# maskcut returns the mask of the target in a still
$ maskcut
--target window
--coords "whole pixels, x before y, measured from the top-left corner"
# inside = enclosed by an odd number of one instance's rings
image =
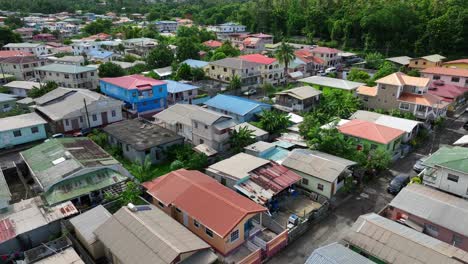
[[[236,230],[231,233],[230,241],[232,242],[236,241],[239,237],[239,230]]]
[[[22,134],[20,130],[17,130],[13,131],[14,138],[15,137],[20,137]]]
[[[158,205],[162,208],[164,208],[166,206],[161,202],[159,200]]]
[[[425,233],[431,236],[436,237],[438,236],[438,227],[434,226],[430,224],[425,224],[424,227],[425,227],[424,229],[424,233]]]
[[[199,140],[200,143],[198,144],[203,144],[204,142],[204,140],[202,139]]]
[[[409,110],[410,109],[410,105],[407,103],[400,103],[400,109],[403,110]]]
[[[148,155],[152,152],[150,150],[145,150],[145,155]]]
[[[10,107],[10,105],[8,104],[4,104],[3,108],[6,109]]]
[[[460,80],[460,78],[458,77],[452,77],[451,80],[451,82],[459,82]]]
[[[111,116],[114,117],[116,116],[116,111],[114,110],[111,111]]]
[[[205,227],[205,232],[209,237],[213,237],[213,231]]]
[[[129,151],[129,145],[127,144],[125,145],[126,151]]]
[[[91,72],[90,75],[93,76],[94,76],[94,72]]]
[[[386,89],[385,85],[381,85],[380,87],[382,90]]]
[[[227,68],[222,69],[225,71],[223,72],[227,72]]]
[[[34,134],[39,132],[39,131],[38,127],[32,127],[31,129],[31,133]]]
[[[137,96],[137,92],[132,92],[132,97],[136,97]]]
[[[320,184],[317,184],[317,189],[323,191],[324,189],[324,185]]]
[[[418,65],[418,61],[415,61],[414,64],[417,65]]]
[[[68,126],[69,126],[69,120],[67,119],[65,119],[65,125]]]
[[[200,226],[200,223],[196,220],[194,218],[193,223],[193,225],[197,228],[201,227]]]
[[[178,208],[177,207],[175,208],[178,213],[182,213],[182,211]]]
[[[204,129],[208,129],[208,125],[203,126],[206,128]]]
[[[159,93],[162,93],[162,87],[159,88]]]
[[[97,121],[97,115],[95,114],[92,115],[92,120],[95,121]]]
[[[194,127],[197,128],[198,128],[198,123],[196,122],[194,122]]]
[[[68,74],[64,74],[64,78],[67,79],[69,79],[69,75]]]
[[[79,117],[80,123],[83,123],[83,117],[81,116]]]
[[[440,76],[436,75],[434,75],[433,78],[433,80],[439,80],[440,78]]]
[[[447,179],[447,180],[452,181],[457,183],[459,179],[459,176],[458,176],[452,174],[448,174]]]
[[[308,185],[309,184],[309,180],[305,178],[302,178],[302,184],[304,185]]]
[[[463,237],[460,236],[456,234],[453,234],[452,243],[452,245],[456,247],[460,247],[463,243]]]

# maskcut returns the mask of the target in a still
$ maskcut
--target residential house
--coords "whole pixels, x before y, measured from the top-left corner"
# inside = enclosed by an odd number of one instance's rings
[[[326,91],[334,89],[337,89],[354,93],[360,86],[365,85],[362,83],[349,81],[335,78],[319,76],[312,76],[302,79],[300,79],[299,82],[309,85],[321,91]]]
[[[17,145],[28,143],[44,139],[46,138],[46,131],[45,126],[47,123],[45,120],[35,113],[29,113],[25,114],[2,118],[0,120],[0,149],[13,147]]]
[[[350,118],[350,120],[356,119],[358,120],[362,120],[389,127],[405,131],[405,133],[402,139],[402,143],[407,143],[418,135],[419,130],[423,123],[419,121],[395,117],[374,112],[367,111],[361,110],[357,110]]]
[[[404,224],[427,235],[468,252],[468,229],[464,220],[468,217],[468,201],[423,185],[417,184],[411,184],[401,190],[398,195],[394,198],[385,211],[385,216],[390,219]]]
[[[385,60],[390,62],[396,67],[399,69],[401,67],[408,67],[412,58],[407,56],[397,56],[399,57],[394,57],[386,58]]]
[[[100,42],[88,41],[80,41],[82,40],[74,42],[71,44],[73,55],[76,56],[87,56],[90,52],[95,51],[99,51],[101,43]]]
[[[245,153],[253,156],[268,160],[273,161],[281,165],[284,160],[289,154],[288,150],[280,146],[282,142],[277,141],[273,143],[262,141],[258,141],[254,143],[245,147],[244,150]]]
[[[319,58],[325,61],[325,65],[328,67],[334,67],[341,63],[341,58],[339,55],[342,51],[333,48],[325,47],[316,47],[311,49],[312,56]]]
[[[398,158],[401,154],[400,147],[405,131],[387,126],[361,120],[354,119],[338,127],[338,130],[343,134],[354,139],[356,143],[356,147],[359,151],[365,147],[372,150],[376,149],[385,151],[394,159]]]
[[[378,215],[374,213],[359,216],[350,231],[343,240],[351,249],[365,256],[374,262],[379,263],[414,263],[437,264],[441,263],[454,264],[463,264],[468,257],[468,253],[451,245],[426,235],[411,228]]]
[[[0,231],[0,254],[3,256],[11,256],[15,252],[24,251],[38,246],[49,241],[51,237],[61,235],[61,227],[60,220],[79,213],[76,207],[70,202],[61,203],[55,206],[47,206],[41,198],[38,196],[33,198],[22,200],[9,206],[5,212],[0,213],[0,225],[2,228]]]
[[[325,153],[317,151],[305,149],[294,149],[289,154],[282,162],[282,165],[292,170],[302,177],[301,181],[298,185],[307,190],[324,196],[330,199],[343,187],[346,178],[352,176],[351,167],[357,164],[352,161]]]
[[[183,104],[176,104],[153,116],[156,123],[182,136],[194,145],[204,144],[218,151],[224,151],[228,149],[229,145],[228,141],[230,136],[229,132],[231,128],[237,125],[237,124],[232,117],[195,105]]]
[[[322,92],[312,87],[308,86],[303,86],[279,92],[275,94],[276,99],[275,103],[275,107],[289,111],[299,112],[304,111],[308,111],[318,106]]]
[[[29,52],[18,51],[4,50],[0,50],[0,61],[3,59],[14,57],[22,56],[25,57],[29,57],[34,56],[34,54]]]
[[[223,24],[212,26],[208,26],[207,29],[208,31],[212,31],[216,33],[226,33],[245,32],[246,30],[246,26],[231,22],[228,22]]]
[[[294,56],[295,54],[296,59],[304,63],[305,67],[303,73],[308,75],[306,76],[312,75],[316,73],[320,70],[323,70],[327,68],[327,61],[319,57],[314,56],[310,48],[305,48],[303,49],[299,49],[294,51]]]
[[[32,40],[33,36],[33,34],[35,30],[34,28],[30,28],[22,27],[23,28],[18,28],[14,30],[14,32],[19,34],[20,35],[22,40],[24,41],[28,41]]]
[[[61,237],[38,246],[32,249],[28,250],[24,252],[24,259],[25,263],[48,264],[68,263],[79,264],[86,264],[72,246],[72,243],[68,241],[65,237]]]
[[[468,87],[468,69],[458,68],[433,67],[432,67],[430,68],[424,68],[421,72],[422,77],[428,78],[433,81],[442,81],[445,83],[462,87]]]
[[[115,58],[114,52],[109,51],[96,50],[89,52],[87,55],[90,61],[92,61],[98,63],[103,63],[113,61]]]
[[[223,43],[219,41],[215,40],[209,40],[204,42],[201,44],[211,49],[216,49],[222,46]]]
[[[468,148],[462,147],[444,147],[446,146],[440,148],[422,163],[427,167],[422,173],[424,184],[438,189],[464,198],[468,198]]]
[[[148,182],[143,183],[147,193],[151,198],[151,202],[183,225],[210,245],[225,258],[225,262],[230,263],[229,259],[241,255],[237,261],[247,258],[255,260],[251,263],[258,263],[262,259],[261,255],[269,256],[273,252],[285,246],[287,242],[287,236],[274,234],[272,230],[269,236],[265,236],[262,230],[266,230],[262,223],[261,213],[268,211],[266,208],[237,193],[222,185],[210,177],[198,171],[191,171],[180,169]],[[264,247],[258,247],[261,243]]]
[[[77,132],[78,130],[93,128],[102,126],[122,120],[122,102],[92,91],[84,89],[73,89],[60,87],[34,100],[36,104],[33,108],[49,122],[50,129],[55,133]]]
[[[147,56],[150,50],[154,49],[158,43],[157,40],[149,38],[135,38],[131,39],[128,39],[121,41],[124,46],[126,50],[126,52],[131,52],[141,56]]]
[[[41,34],[37,34],[32,37],[33,41],[38,42],[44,42],[55,41],[57,40],[55,36],[53,34],[47,33],[39,33]]]
[[[210,62],[206,68],[205,66],[205,71],[208,77],[222,82],[228,83],[236,76],[240,77],[242,86],[249,86],[253,87],[261,84],[261,78],[262,74],[261,70],[264,65],[257,63],[244,60],[240,58],[226,58],[219,60]]]
[[[42,82],[55,81],[59,86],[71,88],[77,88],[96,89],[98,85],[98,78],[97,69],[92,67],[79,66],[75,65],[68,65],[56,63],[34,68],[35,74]]]
[[[261,114],[265,110],[271,110],[271,105],[248,99],[241,97],[229,95],[219,94],[204,103],[210,109],[223,114],[231,116],[239,122],[246,122],[251,121],[255,119],[257,115]]]
[[[233,130],[238,131],[242,128],[251,131],[256,141],[264,141],[268,140],[269,136],[269,133],[266,131],[251,124],[247,122],[245,122],[240,124],[239,124],[234,127]]]
[[[381,109],[389,111],[397,109],[403,112],[408,112],[423,120],[434,120],[440,116],[445,116],[448,105],[448,103],[443,101],[441,97],[428,93],[430,80],[427,78],[415,77],[409,76],[401,72],[397,72],[376,80],[377,86],[374,87],[362,86],[358,88],[357,93],[364,106],[370,109]]]
[[[131,176],[129,172],[123,168],[121,164],[90,139],[78,137],[69,138],[64,138],[50,139],[46,142],[21,152],[20,155],[24,160],[35,183],[35,188],[42,192],[41,196],[48,205],[53,205],[71,200],[74,204],[84,207],[98,204],[103,200],[106,193],[117,195],[126,188],[126,182]]]
[[[212,177],[224,185],[242,194],[255,202],[272,210],[278,210],[275,207],[275,201],[280,199],[284,196],[288,196],[294,184],[298,183],[302,179],[299,175],[288,169],[280,164],[244,153],[239,153],[234,156],[216,163],[210,166],[206,170],[206,174]]]
[[[157,21],[154,23],[156,28],[159,32],[171,33],[175,33],[176,32],[178,27],[178,23],[175,21]]]
[[[125,102],[125,109],[132,114],[146,114],[164,110],[167,106],[167,84],[166,82],[135,74],[133,75],[111,78],[100,78],[100,86],[101,92],[111,97],[116,98]]]
[[[112,263],[119,264],[135,264],[158,263],[164,264],[189,263],[202,263],[211,264],[217,260],[217,256],[212,251],[210,245],[205,242],[180,224],[169,215],[152,205],[137,206],[129,205],[121,208],[101,225],[94,233],[104,246],[106,254],[107,260]]]
[[[183,60],[182,64],[186,64],[190,66],[192,68],[199,68],[203,69],[205,67],[210,63],[208,62],[200,60],[188,59],[184,61]]]
[[[102,130],[108,134],[108,141],[112,146],[116,146],[122,149],[123,156],[129,160],[133,161],[137,161],[143,164],[148,156],[152,164],[157,164],[165,161],[166,151],[168,148],[174,145],[180,145],[184,143],[184,138],[172,131],[155,124],[150,123],[140,119],[129,119],[108,125]]]
[[[3,87],[8,88],[11,93],[17,96],[22,97],[26,97],[28,96],[28,92],[35,87],[40,87],[40,83],[36,82],[28,81],[13,81],[3,85]]]
[[[34,68],[39,66],[43,66],[49,63],[47,60],[40,59],[33,56],[18,56],[2,59],[0,59],[0,66],[5,74],[9,74],[13,75],[16,80],[22,80],[29,81],[34,80],[39,76],[36,76]]]
[[[333,243],[328,245],[315,249],[306,261],[305,264],[318,264],[316,263],[325,264],[373,264],[376,263],[354,251],[349,248],[337,243]]]
[[[10,94],[0,93],[0,113],[4,112],[8,112],[15,108],[16,102],[16,96]]]
[[[10,202],[12,199],[12,195],[9,189],[9,187],[2,170],[0,168],[0,212],[3,212],[9,206]]]
[[[3,49],[12,51],[16,51],[33,53],[34,55],[38,57],[45,56],[47,55],[47,50],[44,44],[38,43],[29,43],[25,42],[27,43],[7,43],[9,44],[3,46]]]
[[[242,53],[247,54],[253,53],[257,53],[261,52],[265,50],[265,45],[269,44],[273,44],[273,37],[274,36],[261,33],[259,34],[253,34],[246,37],[239,46],[240,49]]]
[[[80,56],[64,56],[59,58],[55,57],[49,57],[49,59],[55,63],[66,64],[81,66],[84,66],[85,62],[85,58],[83,56],[79,55]]]
[[[431,82],[428,89],[428,93],[442,98],[443,101],[448,103],[455,109],[460,106],[463,106],[466,101],[468,91],[468,87],[462,87],[451,84],[448,84],[441,80],[437,80]]]
[[[98,240],[95,231],[113,216],[106,208],[99,204],[98,206],[70,219],[69,222],[76,237],[81,244],[92,257],[95,261],[105,256],[105,251],[104,246],[100,240]]]
[[[257,53],[255,54],[243,55],[239,57],[240,59],[254,63],[261,64],[260,69],[261,74],[260,79],[260,83],[265,84],[265,83],[272,84],[278,84],[284,82],[285,78],[283,75],[284,73],[284,67],[279,63],[277,59],[268,57]]]
[[[434,67],[438,67],[442,66],[443,61],[447,58],[438,54],[432,54],[434,55],[430,55],[422,57],[414,58],[410,59],[409,68],[416,69],[424,69]]]
[[[442,66],[443,67],[450,68],[467,69],[468,69],[468,59],[460,59],[458,60],[448,61],[443,63]]]
[[[177,103],[188,104],[192,104],[192,100],[198,95],[198,91],[199,87],[185,83],[175,81],[171,80],[164,80],[167,84],[167,90],[168,94],[167,101],[168,105],[177,104]]]

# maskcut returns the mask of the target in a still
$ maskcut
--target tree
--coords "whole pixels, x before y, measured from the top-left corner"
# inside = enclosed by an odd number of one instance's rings
[[[381,54],[376,52],[371,52],[373,53],[368,53],[365,58],[366,63],[366,67],[370,69],[379,69],[384,61],[385,57]]]
[[[201,170],[207,166],[208,162],[207,156],[204,154],[195,152],[190,145],[185,144],[183,145],[174,145],[170,147],[166,150],[167,158],[169,160],[175,160],[171,164],[171,170],[172,168],[176,169],[183,168],[195,170]]]
[[[106,77],[118,77],[123,76],[126,74],[124,69],[121,66],[111,62],[107,62],[102,64],[98,67],[99,77],[103,78]]]
[[[281,44],[275,52],[275,56],[278,61],[283,64],[284,64],[284,76],[286,77],[288,73],[288,67],[290,62],[294,60],[295,57],[294,52],[294,48],[283,40]]]
[[[242,152],[244,148],[245,147],[256,142],[254,133],[253,135],[254,130],[249,130],[248,126],[243,126],[245,127],[240,127],[238,130],[234,129],[229,139],[229,143],[233,152],[236,153]]]
[[[381,78],[389,75],[393,73],[397,72],[397,68],[391,62],[385,61],[380,66],[377,71],[372,78],[372,81],[368,83],[371,85],[375,85],[375,81]]]
[[[186,37],[182,37],[184,38],[178,38],[177,43],[176,41],[177,49],[176,56],[178,61],[181,62],[187,59],[198,59],[200,58],[199,53],[200,48],[197,45],[193,40],[193,39]]]
[[[231,80],[228,87],[230,91],[238,92],[241,88],[242,87],[242,83],[241,79],[238,75],[234,75]]]
[[[182,63],[178,68],[176,74],[176,78],[184,80],[191,80],[192,78],[192,72],[191,68],[188,64],[184,63]]]
[[[387,169],[391,161],[391,157],[387,151],[379,149],[370,150],[368,146],[364,146],[364,148],[360,151],[356,151],[352,159],[358,163],[360,167],[365,168],[368,172],[373,172],[382,170]]]
[[[92,22],[88,24],[83,27],[83,32],[84,32],[91,35],[100,33],[104,32],[109,33],[113,25],[112,26],[112,21],[107,19],[103,20],[104,19],[96,19],[98,20]]]
[[[215,50],[215,55],[218,51],[219,52],[223,53],[226,57],[235,57],[240,55],[240,51],[236,48],[234,47],[230,41],[225,41],[220,47]]]
[[[370,79],[370,75],[366,72],[362,70],[360,70],[356,68],[352,68],[348,74],[347,75],[347,80],[352,81],[365,83]]]
[[[11,15],[6,18],[5,17],[4,24],[7,26],[12,29],[16,29],[24,26],[24,22],[22,21],[21,17],[15,15]]]
[[[165,42],[160,42],[155,48],[150,51],[146,59],[146,62],[149,68],[153,69],[158,68],[170,66],[174,60],[174,55],[172,51]]]
[[[266,110],[261,113],[260,119],[258,123],[261,127],[263,129],[270,133],[272,135],[278,134],[284,131],[285,129],[291,125],[291,121],[290,121],[288,116],[286,113],[275,110],[266,111]]]
[[[22,41],[20,35],[14,32],[10,29],[6,27],[0,27],[0,47],[2,47],[7,44],[10,43],[18,43]]]
[[[139,74],[147,70],[147,65],[143,63],[138,63],[132,67],[128,69],[127,68],[127,73],[130,74]]]
[[[215,61],[223,59],[227,57],[225,53],[220,51],[216,51],[213,55],[210,60],[213,61]]]
[[[147,155],[144,161],[137,160],[131,164],[130,171],[134,177],[140,181],[140,182],[144,182],[152,179],[157,172],[157,168],[153,168],[151,161],[151,159],[149,155]]]
[[[38,98],[55,89],[58,87],[58,84],[52,81],[50,81],[46,83],[39,86],[41,87],[33,87],[28,93],[28,97],[34,98]]]
[[[126,205],[129,203],[137,203],[141,199],[139,198],[142,193],[138,185],[132,181],[128,181],[126,185],[126,189],[119,195],[121,205]]]
[[[204,80],[206,78],[205,71],[201,68],[192,68],[192,77],[194,81]]]
[[[263,83],[265,84],[262,84],[261,88],[265,95],[265,96],[269,96],[275,92],[276,90],[274,86],[272,84],[268,83]]]
[[[103,148],[105,148],[108,144],[108,138],[106,133],[102,132],[97,129],[93,129],[91,133],[88,136],[91,140]]]
[[[322,97],[320,101],[319,109],[316,111],[321,111],[326,114],[330,117],[337,117],[345,119],[349,118],[350,116],[360,108],[360,100],[351,93],[342,90],[334,89],[330,89],[332,90],[327,90],[322,93]]]

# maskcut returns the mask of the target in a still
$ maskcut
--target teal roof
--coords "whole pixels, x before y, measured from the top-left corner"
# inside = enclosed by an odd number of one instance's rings
[[[423,162],[424,165],[431,167],[435,167],[435,166],[447,168],[456,171],[464,173],[468,173],[468,148],[462,147],[443,147],[431,155],[428,159]]]
[[[97,71],[97,69],[92,67],[87,67],[75,65],[61,64],[53,63],[55,64],[51,64],[39,67],[36,67],[35,70],[47,71],[56,72],[60,72],[72,74],[82,73],[92,71]]]

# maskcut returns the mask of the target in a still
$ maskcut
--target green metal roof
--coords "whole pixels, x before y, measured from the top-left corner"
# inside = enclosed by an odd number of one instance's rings
[[[437,166],[446,168],[460,172],[468,173],[468,148],[462,147],[443,147],[431,155],[428,159],[423,162],[424,165],[431,167]]]
[[[88,72],[93,71],[97,71],[97,69],[92,67],[87,67],[75,65],[64,64],[60,64],[54,63],[55,64],[51,64],[39,67],[36,67],[35,70],[47,71],[74,74]]]
[[[127,180],[128,178],[113,170],[105,168],[100,170],[95,171],[79,176],[64,180],[53,186],[55,187],[48,190],[43,196],[47,203],[47,204],[52,205],[62,202],[71,200],[75,198],[116,184]]]

